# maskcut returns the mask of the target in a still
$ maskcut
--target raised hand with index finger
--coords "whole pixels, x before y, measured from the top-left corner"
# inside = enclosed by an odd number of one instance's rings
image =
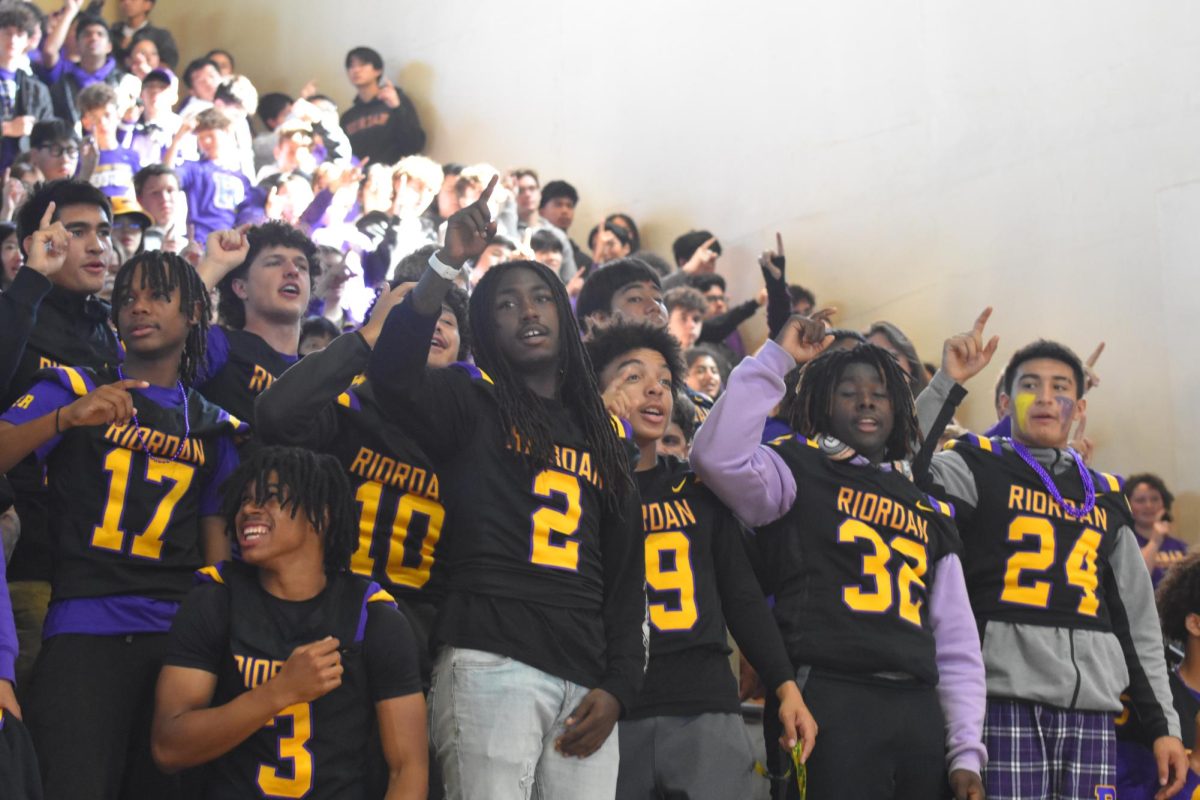
[[[437,254],[438,260],[449,266],[460,267],[469,259],[476,258],[483,253],[490,238],[496,233],[496,223],[491,218],[488,203],[499,179],[499,175],[494,175],[476,202],[461,209],[448,219],[444,244]]]
[[[944,342],[942,361],[942,368],[956,383],[963,384],[976,375],[989,363],[997,348],[999,340],[999,336],[994,336],[984,344],[983,336],[986,325],[992,313],[990,305],[980,313],[970,331],[950,337]]]
[[[24,242],[27,255],[26,266],[48,277],[60,271],[65,263],[71,236],[60,221],[52,221],[57,205],[52,201],[48,205],[39,223],[39,228]]]

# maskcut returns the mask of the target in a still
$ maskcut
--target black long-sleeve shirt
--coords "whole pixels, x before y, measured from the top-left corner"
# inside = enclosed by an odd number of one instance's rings
[[[425,146],[426,136],[411,100],[397,88],[401,104],[396,108],[391,108],[378,97],[366,103],[356,97],[351,107],[341,117],[341,127],[349,138],[355,156],[360,159],[370,158],[372,164],[394,164],[405,156],[421,152]]]
[[[446,517],[440,549],[448,565],[449,585],[435,635],[439,643],[503,654],[576,684],[607,690],[628,710],[641,684],[646,663],[644,565],[636,492],[630,492],[615,512],[600,485],[595,456],[570,410],[555,400],[541,399],[555,438],[555,464],[541,469],[515,454],[512,437],[504,431],[490,378],[468,365],[427,371],[425,363],[437,316],[418,316],[409,298],[391,312],[370,359],[367,375],[379,401],[415,438],[438,470]]]

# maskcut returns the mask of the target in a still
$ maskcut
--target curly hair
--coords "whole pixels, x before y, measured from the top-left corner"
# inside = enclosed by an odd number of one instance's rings
[[[242,329],[245,324],[245,302],[234,293],[233,284],[235,280],[245,279],[251,266],[262,251],[272,247],[285,247],[300,251],[307,258],[310,287],[315,285],[321,271],[316,246],[307,235],[285,222],[273,220],[250,228],[246,235],[250,247],[243,263],[223,277],[217,285],[219,294],[218,307],[219,316],[224,324],[233,329]]]
[[[676,394],[682,391],[685,371],[678,341],[665,330],[641,323],[622,322],[596,328],[584,343],[597,379],[607,366],[624,354],[637,349],[647,349],[655,351],[662,355],[671,373],[672,393]]]
[[[1200,613],[1200,553],[1193,553],[1185,557],[1171,567],[1158,586],[1156,596],[1162,630],[1166,638],[1186,643],[1189,636],[1186,626],[1186,619],[1189,614]]]
[[[241,463],[223,486],[224,496],[222,512],[229,535],[236,536],[236,518],[245,497],[260,506],[267,501],[267,486],[274,483],[280,487],[280,507],[294,519],[300,512],[318,535],[324,535],[324,563],[327,569],[342,570],[347,568],[352,554],[358,545],[358,522],[351,499],[353,494],[344,470],[335,457],[297,447],[265,446],[255,450],[249,458]]]

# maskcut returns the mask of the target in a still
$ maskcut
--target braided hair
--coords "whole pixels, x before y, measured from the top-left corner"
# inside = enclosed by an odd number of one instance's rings
[[[491,334],[495,329],[495,295],[502,277],[514,269],[526,269],[536,274],[550,289],[558,316],[559,344],[559,389],[562,402],[573,414],[597,460],[599,473],[606,487],[613,491],[609,498],[624,497],[632,488],[627,456],[620,445],[610,417],[603,405],[590,360],[581,340],[564,285],[553,271],[536,261],[516,260],[493,266],[480,281],[470,297],[469,317],[476,332],[474,354],[477,365],[489,374],[494,382],[503,435],[513,432],[528,450],[523,455],[535,468],[553,465],[553,438],[551,420],[539,399],[522,381],[498,347],[497,337]]]
[[[182,257],[166,251],[144,251],[127,260],[116,275],[112,292],[111,319],[116,327],[119,313],[124,306],[135,276],[140,268],[140,281],[137,288],[167,295],[178,289],[180,310],[186,317],[195,312],[197,318],[191,326],[187,335],[179,369],[180,379],[185,385],[192,385],[197,377],[200,366],[205,360],[211,306],[209,293],[193,267]]]
[[[358,543],[358,526],[351,499],[353,494],[344,470],[335,457],[298,447],[266,446],[255,450],[249,458],[241,463],[225,484],[222,512],[229,536],[236,536],[236,518],[245,497],[251,497],[257,506],[266,502],[268,485],[274,483],[280,487],[280,505],[282,510],[289,510],[293,519],[300,512],[318,534],[324,534],[324,565],[329,570],[345,570]]]
[[[1157,604],[1163,633],[1167,639],[1186,643],[1189,637],[1186,625],[1187,616],[1193,613],[1200,614],[1200,553],[1192,553],[1173,565],[1163,578],[1156,591]]]
[[[810,436],[829,433],[832,426],[832,412],[834,392],[845,369],[852,363],[866,363],[877,370],[883,382],[891,404],[894,418],[893,428],[886,443],[884,458],[890,460],[911,459],[914,454],[913,443],[918,440],[919,432],[914,402],[907,377],[892,354],[877,345],[862,344],[852,349],[828,350],[804,366],[799,375],[795,402],[790,404],[787,420],[790,426],[800,434]]]

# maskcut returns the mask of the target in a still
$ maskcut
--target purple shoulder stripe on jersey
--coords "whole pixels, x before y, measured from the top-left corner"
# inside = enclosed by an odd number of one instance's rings
[[[380,586],[377,582],[371,581],[364,593],[361,608],[359,620],[354,639],[356,643],[361,642],[364,638],[368,615],[368,605],[373,602],[385,602],[395,609],[396,603],[392,596]]]
[[[43,628],[43,639],[62,634],[123,635],[146,633],[167,633],[179,607],[179,603],[134,595],[119,595],[97,598],[77,598],[51,602]]]
[[[480,380],[490,384],[493,383],[492,379],[484,372],[473,363],[463,361],[451,363],[450,368],[457,368],[464,372],[473,380]]]
[[[55,367],[49,368],[58,382],[66,389],[72,392],[79,397],[85,396],[96,388],[96,384],[88,373],[75,367]]]
[[[781,437],[793,435],[796,433],[783,421],[774,417],[770,417],[765,421],[762,436],[760,441],[765,444],[773,441]]]
[[[361,411],[361,402],[359,398],[352,388],[338,395],[337,400],[338,405],[348,408],[354,411]]]
[[[215,565],[206,566],[196,571],[194,575],[196,585],[209,584],[225,584],[223,570],[228,562],[223,561]]]
[[[248,423],[233,416],[223,409],[219,409],[218,418],[220,423],[230,425],[233,429],[232,433],[239,434],[243,434],[249,431],[250,427]]]

